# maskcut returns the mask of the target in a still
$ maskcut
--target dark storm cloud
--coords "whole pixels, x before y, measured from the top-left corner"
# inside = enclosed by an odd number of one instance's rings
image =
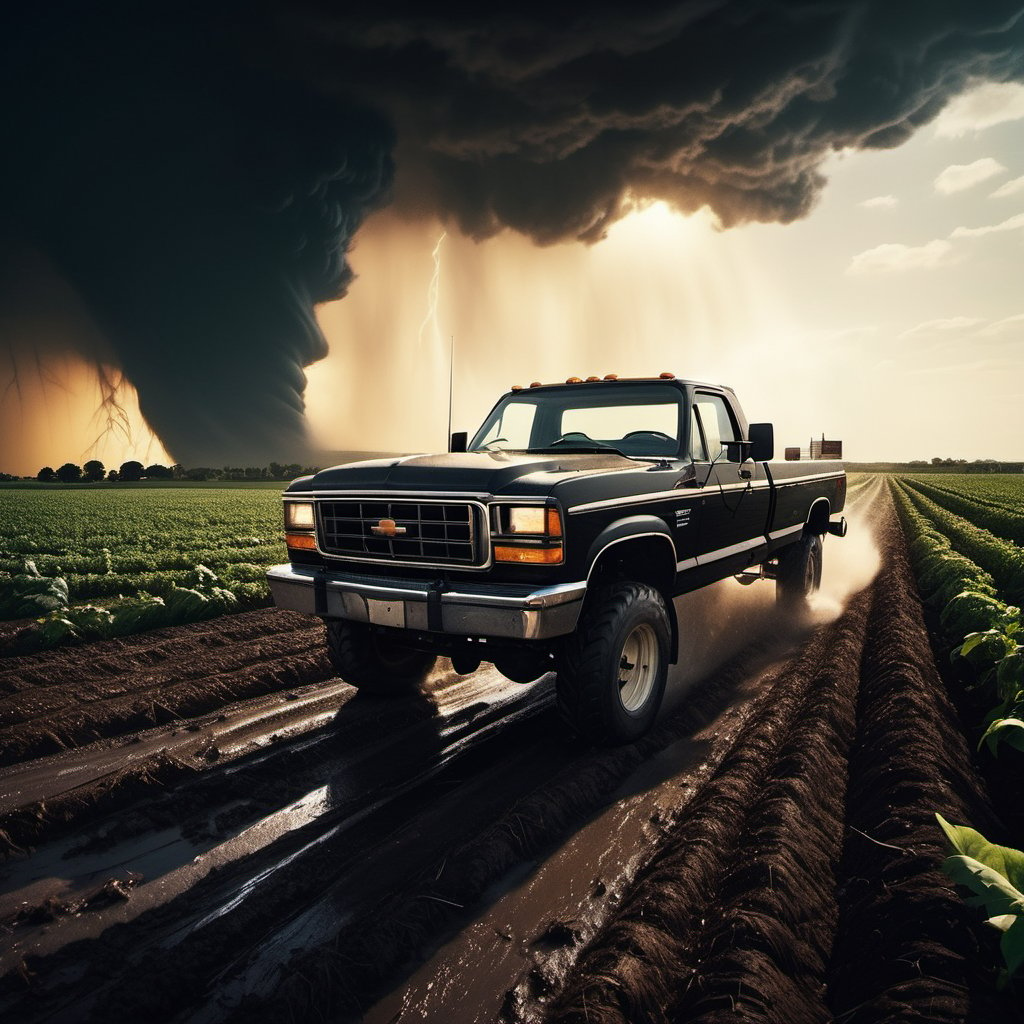
[[[182,17],[181,9],[154,4],[75,5],[32,15],[11,33],[3,69],[5,150],[0,197],[7,234],[41,247],[81,292],[139,396],[141,409],[174,458],[187,464],[260,463],[305,453],[302,368],[326,354],[326,345],[313,316],[313,304],[343,295],[351,276],[345,252],[364,215],[386,197],[391,175],[392,129],[385,119],[344,98],[331,98],[255,65],[242,10]]]
[[[403,14],[345,26],[324,12],[306,22],[307,31],[347,43],[348,61],[318,65],[325,81],[350,85],[349,68],[359,67],[359,80],[395,118],[399,128],[398,201],[406,207],[448,212],[467,232],[483,237],[508,225],[544,243],[565,238],[596,239],[622,213],[629,194],[667,200],[686,212],[708,204],[726,226],[750,220],[787,222],[807,214],[824,184],[819,165],[834,149],[896,146],[938,113],[947,99],[974,78],[1024,77],[1024,20],[1020,3],[853,2],[709,2],[672,5],[588,5],[574,13],[552,5],[554,13],[533,17],[530,6],[480,10],[475,16]]]
[[[974,78],[1005,79],[1024,74],[1024,23],[1020,4],[993,2],[717,2],[502,6],[390,5],[368,15],[339,4],[265,1],[188,7],[147,4],[49,6],[8,29],[3,67],[5,157],[0,198],[9,234],[43,250],[82,292],[140,395],[142,410],[175,457],[188,463],[293,456],[303,441],[302,368],[325,353],[312,305],[342,293],[349,280],[345,250],[366,213],[389,197],[392,152],[398,164],[395,200],[407,215],[442,216],[478,238],[511,227],[541,242],[597,239],[636,197],[665,199],[686,212],[708,204],[726,226],[749,220],[788,222],[807,213],[823,186],[820,164],[836,148],[894,147],[937,114],[947,99]]]

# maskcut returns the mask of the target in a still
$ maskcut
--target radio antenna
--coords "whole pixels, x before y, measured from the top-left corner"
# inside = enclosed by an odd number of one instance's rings
[[[448,423],[448,444],[451,445],[452,427],[453,389],[454,363],[454,333],[450,337],[449,383]]]

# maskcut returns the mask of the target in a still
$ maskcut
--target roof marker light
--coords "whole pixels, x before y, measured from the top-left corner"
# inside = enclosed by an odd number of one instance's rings
[[[531,389],[532,388],[538,387],[542,386],[541,382],[537,381],[534,381],[529,385]]]
[[[523,387],[520,385],[512,385],[511,387],[511,391],[515,392],[523,390]]]
[[[582,383],[583,382],[581,378],[576,376],[574,376],[567,379],[565,383],[568,384]]]
[[[675,375],[670,372],[661,372],[659,375],[659,379],[674,379]]]
[[[597,376],[588,376],[586,379],[587,382],[595,382],[600,380],[601,378]]]
[[[618,380],[618,375],[613,373],[605,374],[604,380],[611,381]]]

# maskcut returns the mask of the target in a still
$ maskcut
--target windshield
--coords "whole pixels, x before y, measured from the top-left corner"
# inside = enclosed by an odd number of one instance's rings
[[[630,456],[671,457],[679,453],[681,393],[676,387],[657,384],[573,385],[564,389],[511,395],[494,409],[469,446],[470,451],[516,450],[521,451],[600,450],[611,449]]]

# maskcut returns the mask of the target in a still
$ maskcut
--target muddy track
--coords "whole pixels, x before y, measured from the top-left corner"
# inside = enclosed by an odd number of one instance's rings
[[[333,675],[323,650],[321,626],[309,617],[267,608],[176,628],[44,653],[0,659],[0,765],[8,765],[142,729],[198,716],[234,701],[324,680]]]
[[[889,505],[873,506],[885,519],[886,573],[832,622],[786,624],[766,590],[723,584],[681,601],[711,655],[702,668],[680,666],[659,726],[639,744],[597,751],[567,738],[554,713],[551,679],[522,688],[487,670],[461,680],[442,662],[419,700],[369,700],[330,676],[317,623],[268,611],[0,663],[0,701],[10,760],[0,791],[0,812],[14,854],[0,889],[0,1012],[25,1021],[140,1019],[187,1021],[393,1020],[699,1020],[742,1014],[750,1020],[901,1020],[936,996],[934,1020],[951,1020],[968,997],[982,1014],[988,978],[964,960],[985,938],[935,870],[940,851],[929,811],[981,820],[977,790],[948,704],[940,698],[918,612],[906,600],[908,577]],[[856,495],[861,510],[880,499],[880,482],[870,481]],[[838,541],[825,558],[857,560],[866,553]],[[950,980],[942,992],[928,990],[929,969]],[[879,904],[894,926],[877,937]],[[861,973],[878,983],[865,993]]]

